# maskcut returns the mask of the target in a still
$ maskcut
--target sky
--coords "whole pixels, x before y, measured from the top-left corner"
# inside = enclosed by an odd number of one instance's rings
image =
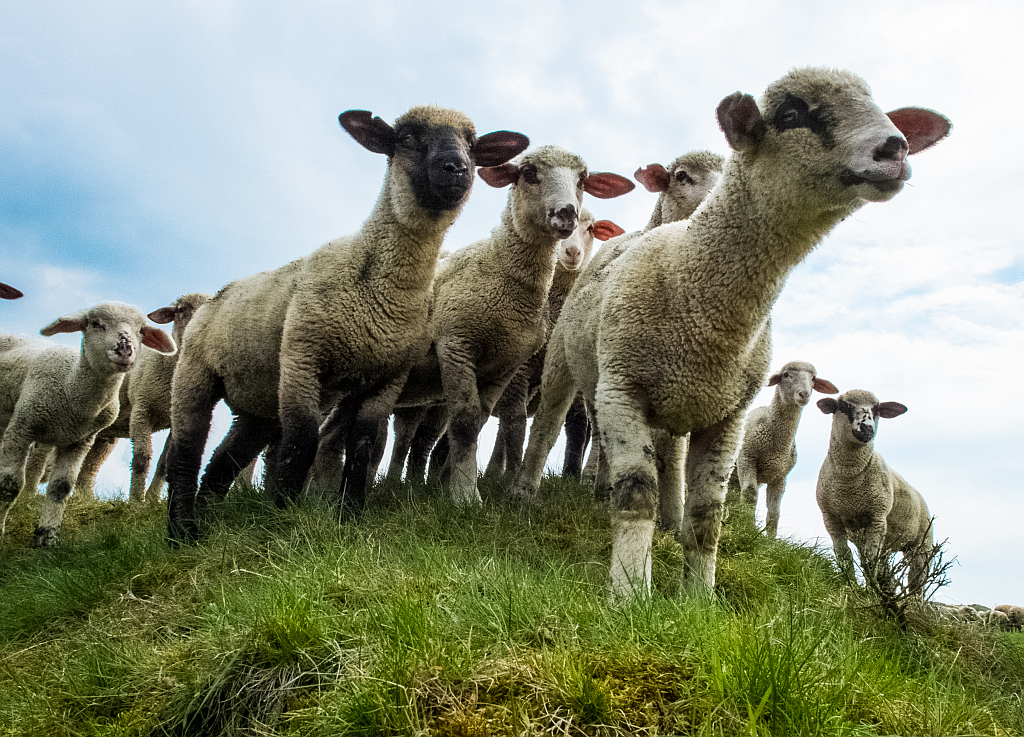
[[[738,90],[756,95],[794,66],[826,64],[863,75],[884,111],[915,104],[941,111],[955,124],[950,138],[913,159],[914,179],[893,201],[867,205],[845,221],[793,272],[773,312],[775,369],[790,360],[807,360],[842,390],[861,388],[910,407],[906,416],[883,421],[874,447],[928,500],[937,537],[958,560],[939,598],[949,602],[1024,605],[1024,578],[1016,546],[1024,524],[1024,438],[1014,397],[1024,353],[1024,253],[1019,207],[1024,200],[1024,137],[1008,134],[1024,116],[1023,6],[1017,2],[807,2],[785,1],[583,3],[555,0],[478,3],[181,1],[68,3],[10,0],[0,6],[0,280],[23,290],[25,299],[0,303],[0,331],[34,335],[54,318],[101,301],[121,300],[151,312],[189,291],[214,292],[233,279],[277,267],[361,226],[379,194],[387,160],[360,147],[337,124],[339,112],[365,108],[391,122],[414,104],[435,103],[464,110],[482,133],[500,129],[520,130],[536,145],[555,143],[582,155],[592,170],[631,175],[638,167],[702,148],[729,154],[713,113],[720,99]],[[810,404],[797,434],[798,459],[783,499],[779,535],[830,544],[813,496],[832,421]],[[484,236],[496,225],[507,194],[478,182],[445,247],[456,248]],[[595,214],[632,231],[645,226],[656,197],[640,187],[626,197],[587,203]],[[131,447],[123,440],[99,475],[101,495],[127,494]],[[211,437],[211,450],[230,420],[221,407]],[[480,457],[487,462],[492,426],[481,437]],[[560,465],[560,445],[549,461]],[[768,389],[753,404],[771,400]]]

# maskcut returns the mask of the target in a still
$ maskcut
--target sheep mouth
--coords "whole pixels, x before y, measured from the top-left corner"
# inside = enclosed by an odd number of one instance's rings
[[[868,174],[860,175],[849,169],[842,172],[839,178],[841,183],[845,186],[855,186],[865,184],[870,186],[885,194],[890,194],[898,192],[902,189],[904,182],[910,178],[910,172],[908,167],[901,167],[896,176],[875,176]]]
[[[564,269],[571,272],[574,271],[579,270],[582,265],[582,260],[561,260],[561,263]]]
[[[555,232],[559,235],[560,239],[564,240],[572,236],[575,230],[575,225],[570,228],[559,228],[555,225]]]
[[[131,370],[133,364],[133,360],[115,359],[111,359],[111,364],[117,372],[126,373]]]
[[[853,434],[856,439],[863,444],[867,444],[873,439],[874,433],[873,429],[869,428],[858,428],[853,430]]]

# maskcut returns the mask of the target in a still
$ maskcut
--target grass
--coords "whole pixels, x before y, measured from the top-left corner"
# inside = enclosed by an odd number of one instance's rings
[[[584,485],[548,479],[542,509],[521,510],[507,503],[501,485],[482,482],[486,504],[478,510],[453,507],[438,489],[380,484],[362,521],[341,525],[330,507],[313,499],[281,512],[265,502],[259,489],[235,489],[203,544],[173,552],[164,545],[165,509],[106,502],[70,504],[62,544],[52,552],[27,549],[39,500],[22,500],[12,511],[0,567],[0,733],[23,735],[513,735],[544,733],[567,735],[1024,735],[1024,635],[917,620],[905,631],[879,611],[865,591],[847,585],[823,551],[763,537],[745,514],[730,514],[722,531],[715,597],[680,598],[675,584],[682,551],[671,535],[657,535],[654,551],[655,592],[649,599],[617,607],[605,600],[610,540],[609,519]]]

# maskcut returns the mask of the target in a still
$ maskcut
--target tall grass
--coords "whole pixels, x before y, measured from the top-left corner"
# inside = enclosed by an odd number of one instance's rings
[[[654,547],[655,591],[649,599],[612,607],[604,588],[611,545],[608,518],[586,485],[546,480],[542,508],[522,510],[510,505],[500,484],[485,484],[482,509],[452,507],[440,489],[381,484],[360,522],[340,524],[331,505],[312,499],[282,512],[265,502],[259,489],[234,489],[213,528],[199,546],[172,552],[164,545],[164,508],[137,509],[118,502],[71,505],[64,540],[56,551],[27,550],[35,499],[14,508],[0,570],[0,732],[22,735],[516,735],[543,732],[567,735],[644,734],[747,735],[1024,735],[1024,644],[1022,636],[922,620],[905,632],[879,613],[865,593],[845,583],[825,554],[813,548],[765,538],[744,513],[730,514],[723,532],[715,596],[691,599],[678,596],[679,543],[660,533]]]

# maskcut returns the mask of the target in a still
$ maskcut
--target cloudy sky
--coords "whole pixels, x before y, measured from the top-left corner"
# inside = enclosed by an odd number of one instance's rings
[[[1019,209],[1024,199],[1024,139],[1014,125],[1024,117],[1023,7],[1015,2],[822,3],[745,0],[722,4],[688,2],[578,3],[555,0],[480,3],[358,2],[13,2],[0,8],[0,279],[25,291],[25,299],[0,304],[0,330],[33,334],[55,317],[103,300],[122,300],[151,311],[190,291],[214,292],[232,279],[275,267],[359,227],[378,195],[386,160],[359,147],[336,123],[339,112],[358,107],[392,120],[414,104],[433,102],[467,111],[480,133],[509,128],[580,153],[592,169],[625,173],[699,147],[728,153],[713,114],[719,99],[737,90],[757,94],[793,66],[812,64],[849,68],[866,78],[883,110],[915,104],[940,110],[955,122],[952,137],[914,159],[914,179],[893,202],[868,205],[838,227],[794,273],[775,309],[775,365],[805,359],[843,390],[860,387],[909,406],[907,415],[883,422],[875,448],[928,499],[939,536],[960,561],[942,598],[967,603],[1024,603],[1018,539],[1024,527],[1023,434],[1015,402],[1024,354],[1024,253]],[[814,499],[815,480],[827,447],[830,420],[810,405],[797,438],[800,457],[784,498],[780,535],[827,540]],[[447,238],[451,248],[483,236],[495,225],[506,196],[478,181],[469,204]],[[618,200],[590,202],[594,213],[632,231],[646,224],[655,197],[641,188]],[[102,494],[127,490],[129,448],[124,441],[100,476]],[[223,411],[213,435],[227,428]]]

